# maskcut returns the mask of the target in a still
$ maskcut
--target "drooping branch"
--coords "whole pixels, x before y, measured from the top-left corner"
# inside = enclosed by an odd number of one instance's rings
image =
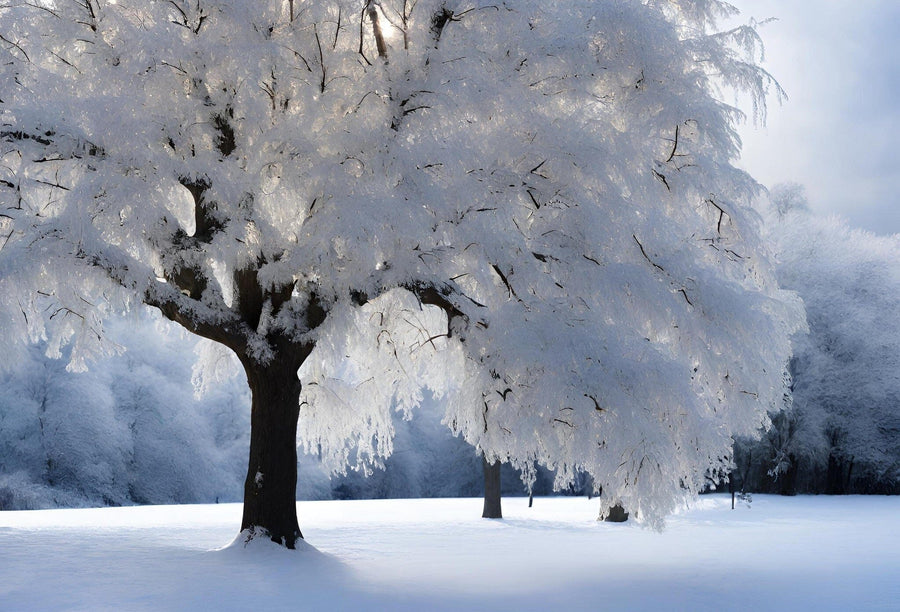
[[[656,269],[660,271],[668,277],[671,285],[675,287],[674,291],[682,295],[689,306],[693,307],[694,305],[687,292],[686,288],[678,285],[665,268],[660,265],[649,256],[640,240],[633,233],[633,238],[638,246],[643,257]]]
[[[178,14],[180,19],[178,20],[172,20],[173,23],[189,30],[195,35],[199,34],[202,27],[208,16],[204,11],[199,2],[196,3],[198,16],[195,22],[192,23],[189,19],[187,13],[173,0],[169,0],[169,4],[174,7]]]
[[[327,84],[327,73],[321,41],[315,23],[314,25],[314,34],[317,45],[321,77],[319,85],[320,92],[324,94]]]
[[[695,166],[695,164],[690,162],[690,154],[683,151],[683,140],[681,130],[681,125],[690,126],[697,123],[694,119],[689,119],[680,124],[676,124],[675,128],[674,137],[672,140],[672,147],[667,158],[660,165],[668,165],[678,172],[686,168]],[[678,161],[683,158],[689,158],[684,161]]]
[[[367,7],[365,5],[360,13],[359,26],[359,38],[358,53],[369,67],[373,64],[371,62],[365,54],[364,49],[364,28],[365,16]]]
[[[342,19],[343,15],[342,8],[339,4],[338,9],[338,13],[336,22],[335,31],[334,37],[332,43],[332,50],[337,50],[338,40],[342,27]]]
[[[97,14],[93,5],[93,0],[82,0],[78,3],[85,9],[87,16],[87,21],[78,23],[88,26],[92,32],[97,32]]]
[[[655,178],[659,181],[666,187],[667,191],[671,191],[671,188],[666,177],[666,176],[654,169],[651,170]]]
[[[7,38],[0,34],[0,41],[1,41],[9,45],[19,51],[27,62],[31,61],[26,51],[17,43]]]

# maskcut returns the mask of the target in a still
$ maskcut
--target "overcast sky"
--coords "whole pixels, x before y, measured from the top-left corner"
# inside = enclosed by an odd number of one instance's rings
[[[900,233],[900,94],[900,0],[731,0],[742,12],[741,19],[775,17],[779,20],[759,28],[766,45],[766,61],[762,65],[775,76],[790,96],[781,106],[771,101],[766,127],[745,126],[742,130],[744,142],[743,166],[758,180],[768,187],[787,180],[805,185],[812,209],[824,213],[835,212],[847,218],[852,225],[882,234]]]

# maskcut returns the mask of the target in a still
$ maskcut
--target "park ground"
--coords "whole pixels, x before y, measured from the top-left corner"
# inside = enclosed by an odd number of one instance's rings
[[[493,610],[858,610],[896,610],[900,602],[900,497],[755,496],[732,510],[730,495],[709,495],[671,517],[662,533],[635,525],[597,522],[598,500],[568,497],[537,498],[530,509],[525,498],[504,498],[504,520],[480,519],[480,499],[437,499],[298,502],[298,512],[307,544],[292,552],[265,541],[244,542],[235,538],[241,510],[238,504],[138,507],[0,512],[0,610]]]

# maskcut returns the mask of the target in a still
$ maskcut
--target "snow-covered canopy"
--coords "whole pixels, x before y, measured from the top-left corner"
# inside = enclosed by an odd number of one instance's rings
[[[47,337],[51,349],[72,342],[72,366],[105,350],[101,320],[111,311],[143,302],[258,363],[278,359],[283,341],[316,348],[302,368],[301,440],[341,465],[351,456],[373,460],[390,451],[390,410],[414,408],[423,385],[447,399],[446,423],[486,454],[526,468],[536,461],[558,469],[560,485],[580,470],[590,472],[609,505],[617,502],[654,523],[681,497],[700,490],[708,473],[728,466],[732,434],[750,434],[767,422],[766,410],[782,403],[789,334],[803,325],[795,299],[778,289],[748,201],[755,183],[731,165],[740,147],[733,127],[740,113],[717,97],[720,86],[745,89],[759,105],[772,81],[752,63],[758,39],[749,27],[714,35],[709,28],[731,8],[719,0],[415,1],[136,0],[27,3],[14,0],[0,8],[0,235],[0,286],[6,341]]]

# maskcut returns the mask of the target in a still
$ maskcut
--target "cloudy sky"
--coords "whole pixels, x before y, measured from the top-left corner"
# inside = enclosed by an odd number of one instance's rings
[[[741,19],[775,17],[779,20],[759,28],[766,45],[766,61],[762,65],[776,77],[790,97],[781,106],[774,100],[770,103],[767,124],[763,127],[745,126],[742,130],[745,145],[742,165],[767,187],[787,180],[804,184],[813,210],[843,215],[851,224],[880,234],[900,233],[900,46],[900,0],[731,0],[742,12]]]

